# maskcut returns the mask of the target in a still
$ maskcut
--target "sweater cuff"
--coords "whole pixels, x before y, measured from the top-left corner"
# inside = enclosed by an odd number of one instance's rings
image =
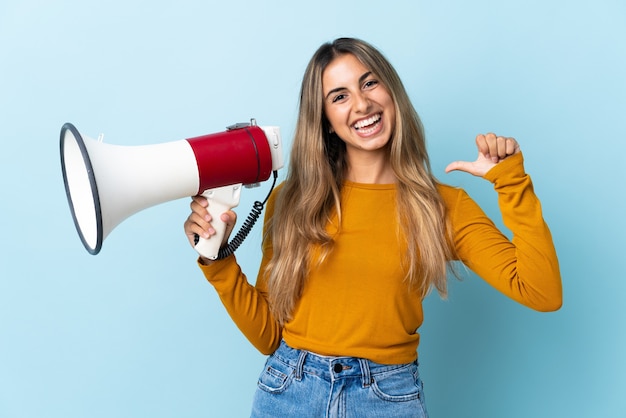
[[[215,284],[221,281],[225,281],[232,276],[233,269],[237,271],[239,267],[234,254],[233,254],[223,259],[207,265],[203,264],[198,257],[197,264],[202,271],[205,277],[210,283]]]
[[[524,161],[523,154],[520,152],[513,155],[500,162],[490,169],[483,177],[485,179],[491,182],[496,186],[511,183],[515,183],[514,179],[518,179],[526,176],[523,163]]]

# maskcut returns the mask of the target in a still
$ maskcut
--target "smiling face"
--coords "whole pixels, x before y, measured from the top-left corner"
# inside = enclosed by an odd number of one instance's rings
[[[394,129],[396,116],[394,103],[392,98],[385,86],[381,84],[377,77],[352,54],[344,54],[338,56],[327,66],[322,75],[322,87],[324,98],[324,111],[332,130],[345,142],[348,155],[351,159],[361,155],[375,153],[385,155],[385,147],[389,141]]]

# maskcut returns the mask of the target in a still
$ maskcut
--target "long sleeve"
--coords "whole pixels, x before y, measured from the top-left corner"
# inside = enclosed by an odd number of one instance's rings
[[[512,233],[512,240],[503,235],[478,206],[464,191],[456,189],[454,196],[449,188],[444,195],[444,199],[453,200],[449,205],[457,252],[461,261],[496,289],[520,303],[538,311],[551,311],[559,309],[562,303],[562,286],[557,256],[549,229],[543,218],[540,203],[534,192],[530,177],[524,171],[522,153],[510,157],[493,168],[485,175],[485,179],[493,183],[498,195],[498,201],[504,224]]]
[[[264,252],[257,281],[254,286],[249,283],[246,276],[241,270],[234,255],[208,265],[198,264],[207,279],[215,288],[225,308],[237,326],[250,342],[263,354],[271,354],[280,344],[282,329],[271,313],[267,299],[266,283],[261,273],[270,257],[271,250],[268,245],[264,245]],[[266,221],[270,217],[273,211],[274,199],[270,198],[266,210]]]

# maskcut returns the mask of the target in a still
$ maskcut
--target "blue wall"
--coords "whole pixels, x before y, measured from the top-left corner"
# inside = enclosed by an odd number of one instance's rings
[[[557,245],[564,281],[564,306],[558,313],[535,313],[503,297],[470,274],[461,282],[452,282],[448,302],[431,295],[426,302],[420,360],[432,417],[623,417],[626,364],[623,257],[624,215],[624,115],[626,111],[626,7],[622,1],[413,1],[315,1],[219,2],[180,0],[170,7],[154,1],[4,0],[0,6],[0,191],[0,417],[121,417],[246,416],[263,359],[241,336],[194,264],[195,257],[181,230],[189,205],[185,198],[145,210],[115,229],[96,258],[85,252],[74,230],[63,188],[58,152],[58,133],[63,122],[73,122],[83,134],[94,137],[103,131],[107,142],[127,145],[152,144],[219,131],[227,125],[254,117],[262,124],[281,125],[288,147],[296,116],[299,82],[307,61],[320,43],[343,35],[362,37],[381,48],[400,72],[426,127],[434,170],[443,181],[464,187],[500,223],[495,196],[488,183],[461,173],[445,174],[442,169],[452,160],[475,158],[473,137],[489,130],[519,138]],[[260,229],[256,229],[238,253],[245,270],[254,278],[259,260]],[[265,188],[244,192],[240,215],[265,193]]]

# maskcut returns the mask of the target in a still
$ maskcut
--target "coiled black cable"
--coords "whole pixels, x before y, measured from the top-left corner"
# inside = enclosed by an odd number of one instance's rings
[[[273,171],[273,181],[270,189],[266,197],[263,202],[255,201],[250,213],[233,239],[225,246],[219,250],[216,260],[221,260],[233,254],[243,242],[249,234],[261,215],[265,205],[271,194],[276,184],[278,173],[277,171]],[[194,242],[197,246],[199,240],[199,236],[196,233]]]

